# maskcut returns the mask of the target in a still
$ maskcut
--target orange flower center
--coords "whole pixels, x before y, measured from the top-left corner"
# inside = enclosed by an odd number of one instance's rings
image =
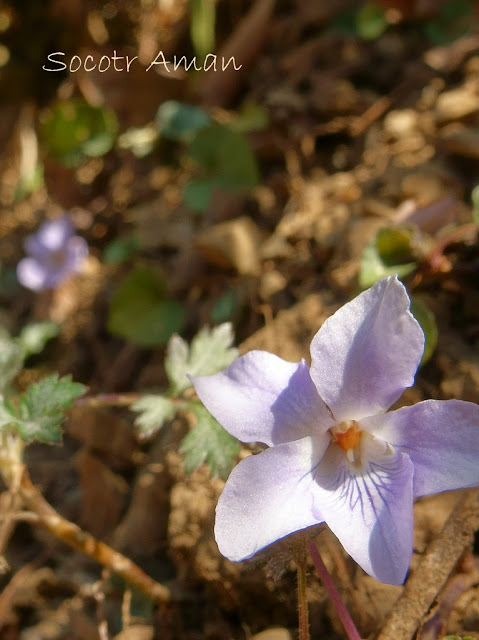
[[[362,432],[357,421],[351,420],[347,420],[335,426],[331,429],[332,440],[342,449],[346,452],[348,459],[352,462],[355,457],[353,453],[360,442]]]

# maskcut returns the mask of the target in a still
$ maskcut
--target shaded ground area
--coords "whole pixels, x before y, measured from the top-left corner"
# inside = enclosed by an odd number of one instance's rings
[[[448,2],[385,2],[379,31],[357,3],[219,0],[216,9],[216,55],[235,58],[239,70],[187,72],[158,64],[146,71],[161,50],[166,58],[196,55],[200,38],[208,44],[208,27],[192,39],[190,5],[185,1],[101,3],[51,0],[41,8],[34,2],[7,3],[1,8],[0,129],[0,319],[15,336],[28,321],[53,320],[61,325],[61,334],[16,377],[18,390],[53,370],[89,385],[89,397],[165,391],[164,345],[154,347],[113,334],[109,315],[117,288],[138,265],[161,272],[162,288],[184,310],[180,334],[190,340],[202,326],[232,322],[241,351],[264,348],[292,361],[308,356],[309,342],[323,321],[373,276],[402,268],[408,291],[434,315],[439,338],[435,349],[401,402],[407,404],[427,398],[479,401],[479,254],[472,192],[479,179],[479,38],[476,5],[465,3],[464,14],[448,15]],[[0,581],[0,637],[9,640],[72,639],[161,640],[285,640],[296,637],[295,571],[291,562],[277,581],[259,563],[233,564],[220,557],[213,536],[214,508],[224,482],[202,467],[187,476],[179,444],[192,427],[191,415],[178,413],[152,438],[138,439],[128,407],[103,399],[79,403],[68,412],[62,447],[34,444],[26,452],[32,481],[59,513],[130,558],[173,593],[171,602],[158,607],[146,596],[28,521],[9,527],[4,517],[0,536],[5,562]],[[318,543],[363,637],[404,640],[417,631],[422,640],[455,635],[479,638],[479,557],[471,542],[478,511],[477,492],[459,492],[422,499],[417,504],[411,588],[396,631],[386,625],[404,588],[382,585],[363,573],[343,552],[332,533],[322,531]],[[163,136],[153,124],[159,106],[169,99],[199,106],[222,126],[234,123],[251,148],[258,167],[258,180],[241,164],[241,185],[214,181],[237,149],[199,168],[213,181],[186,198],[184,187],[199,176],[198,156],[185,138]],[[22,240],[44,219],[56,216],[65,209],[91,248],[86,268],[53,291],[34,294],[17,284],[14,268],[23,255]],[[58,99],[112,109],[119,123],[112,148],[65,163],[46,134],[44,124]],[[309,576],[312,638],[343,638],[345,633],[313,571]],[[51,52],[66,52],[62,60],[125,56],[138,56],[129,70],[44,72]],[[6,490],[0,497],[3,513],[15,513],[14,501]],[[379,247],[375,239],[382,228],[394,231]],[[108,260],[106,251],[120,238],[120,253]],[[208,2],[195,4],[208,26]],[[420,598],[426,590],[433,595],[426,606]],[[211,197],[203,207],[204,188]],[[43,182],[36,170],[41,159]]]

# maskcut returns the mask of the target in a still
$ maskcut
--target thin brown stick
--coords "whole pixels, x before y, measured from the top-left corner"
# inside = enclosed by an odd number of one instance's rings
[[[462,494],[438,537],[431,543],[416,569],[407,581],[403,593],[392,609],[383,628],[379,634],[376,640],[411,640],[425,614],[428,612],[436,597],[467,547],[471,545],[475,531],[479,528],[479,490],[467,490]]]
[[[26,507],[38,516],[37,524],[68,545],[82,552],[112,571],[134,586],[158,604],[166,604],[172,600],[172,595],[169,589],[151,578],[127,557],[115,551],[108,545],[96,539],[73,523],[64,518],[54,510],[32,483],[26,468],[21,479],[20,494]]]

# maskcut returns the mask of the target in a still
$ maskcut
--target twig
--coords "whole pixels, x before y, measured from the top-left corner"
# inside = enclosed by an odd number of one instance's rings
[[[169,589],[152,579],[127,557],[115,551],[111,547],[97,539],[60,515],[53,508],[33,485],[26,469],[24,469],[20,487],[20,493],[25,505],[38,516],[37,524],[68,545],[84,553],[115,573],[149,597],[158,604],[166,604],[172,600],[172,595]]]
[[[302,558],[296,561],[297,567],[297,580],[298,602],[298,618],[299,640],[310,640],[309,627],[309,615],[306,588],[306,561],[303,552]]]
[[[416,631],[423,617],[427,613],[464,551],[472,542],[475,531],[479,528],[479,490],[468,490],[462,494],[438,537],[431,543],[416,569],[407,581],[403,592],[390,613],[382,630],[379,634],[377,640],[410,640]]]

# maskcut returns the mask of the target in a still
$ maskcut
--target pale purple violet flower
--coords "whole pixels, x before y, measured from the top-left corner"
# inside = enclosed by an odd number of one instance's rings
[[[192,379],[199,398],[224,427],[242,442],[262,442],[270,447],[258,454],[243,459],[232,472],[217,505],[215,535],[221,553],[232,561],[241,561],[288,534],[325,521],[351,556],[367,573],[385,583],[399,584],[404,581],[412,553],[413,531],[413,498],[442,491],[479,485],[479,406],[471,402],[429,400],[386,413],[387,409],[411,386],[423,352],[424,338],[421,328],[409,310],[410,301],[403,285],[394,277],[385,278],[341,308],[325,322],[311,342],[311,369],[304,360],[293,364],[265,351],[253,351],[241,357],[221,373]]]
[[[42,291],[54,288],[71,275],[79,271],[82,263],[88,254],[88,245],[84,239],[74,234],[75,229],[68,215],[64,215],[60,218],[44,222],[39,228],[36,233],[27,237],[24,242],[24,247],[28,256],[20,261],[17,266],[17,276],[20,283],[24,286],[35,291]]]

